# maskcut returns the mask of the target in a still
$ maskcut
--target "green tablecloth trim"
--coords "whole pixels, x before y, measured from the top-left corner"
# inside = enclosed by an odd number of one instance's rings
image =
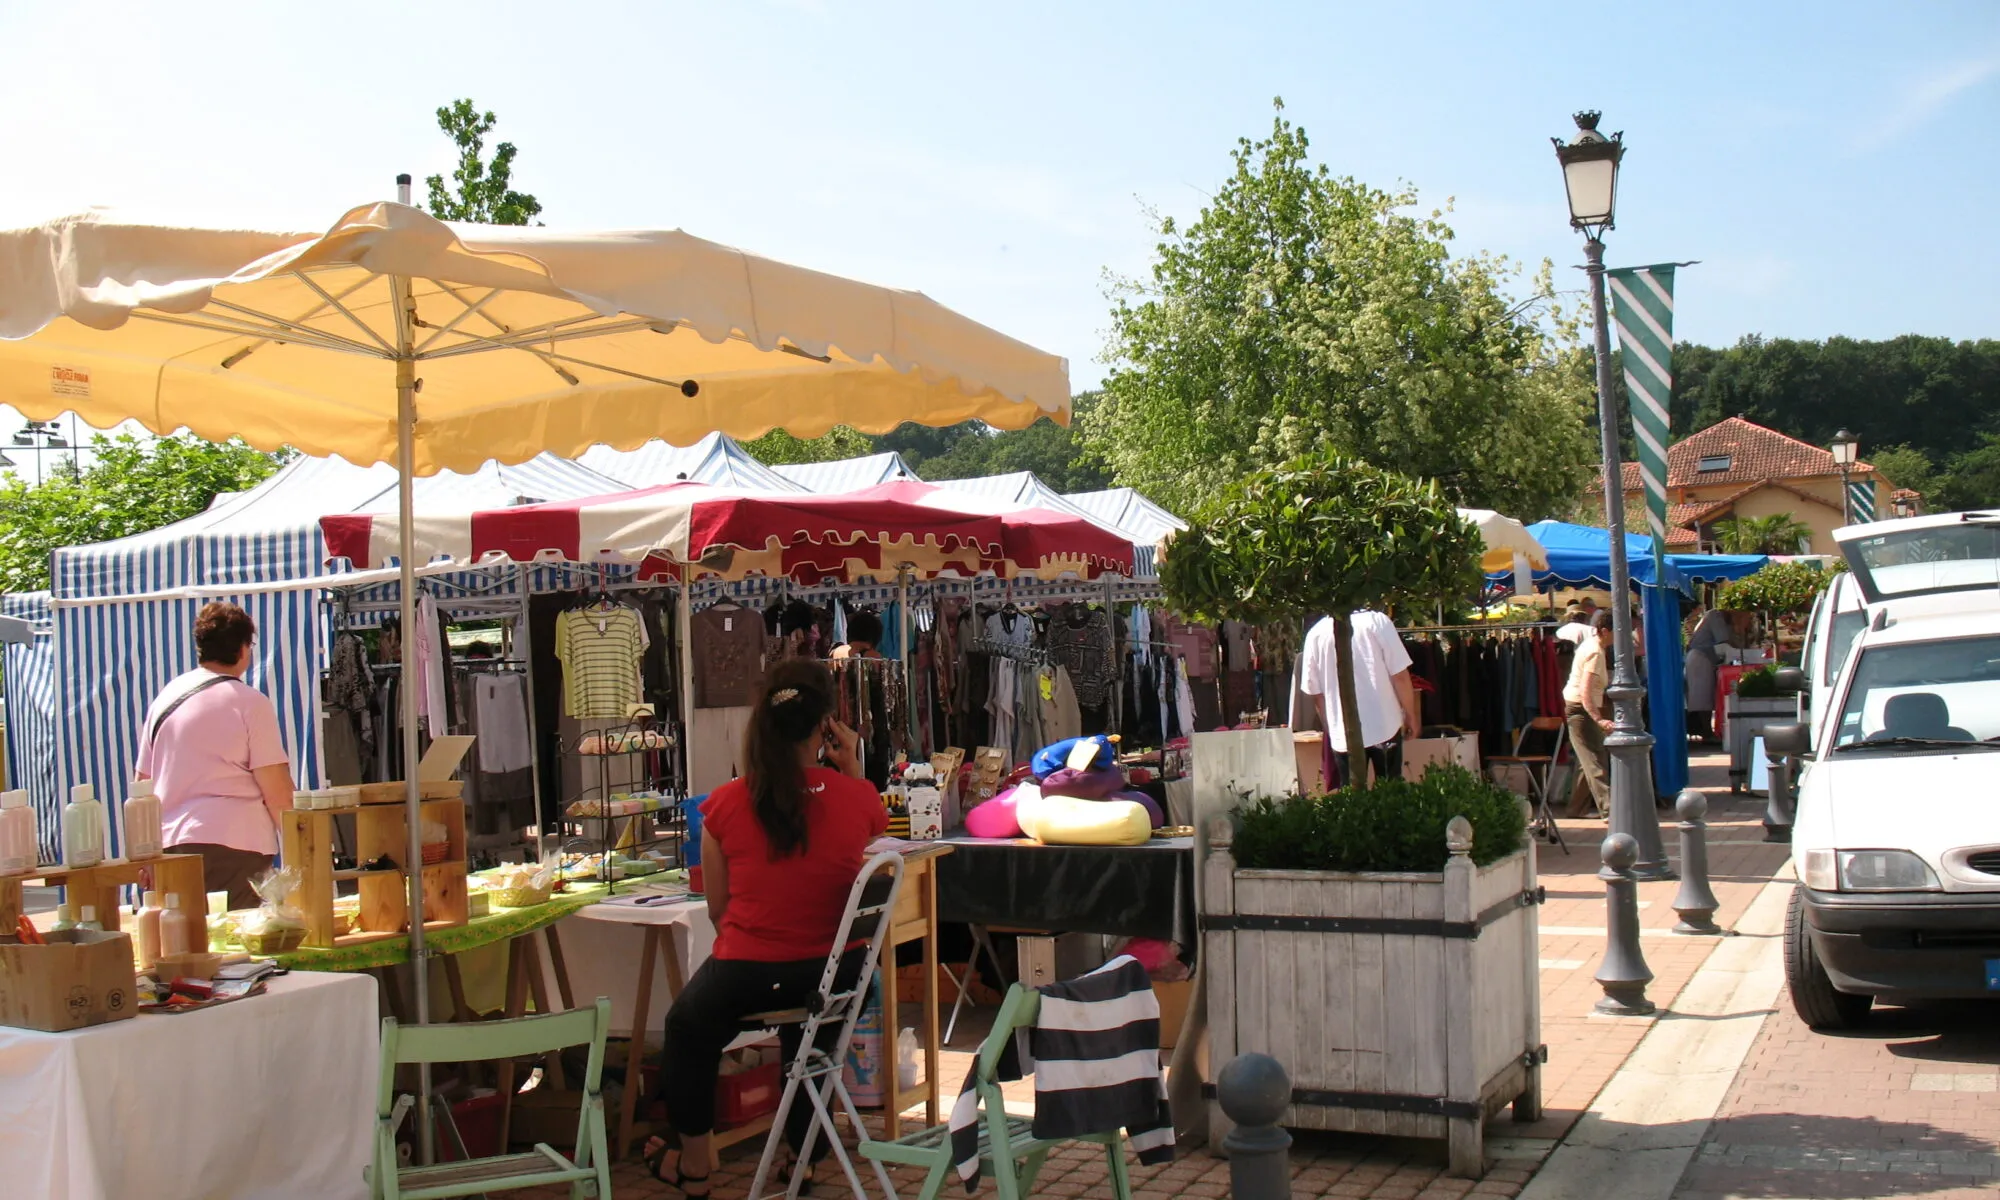
[[[570,889],[539,905],[515,909],[495,909],[491,914],[473,919],[466,925],[427,933],[426,945],[435,954],[457,954],[537,931],[605,897],[605,884],[570,885]],[[408,963],[409,945],[406,936],[331,949],[304,948],[274,957],[277,964],[293,970],[328,972],[356,972]]]

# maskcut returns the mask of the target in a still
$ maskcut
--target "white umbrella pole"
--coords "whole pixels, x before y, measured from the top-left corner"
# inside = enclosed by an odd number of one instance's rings
[[[676,638],[678,645],[678,671],[680,680],[678,703],[683,771],[682,790],[688,797],[694,794],[693,778],[695,761],[695,751],[692,722],[693,712],[693,689],[691,584],[692,566],[683,565],[676,598]],[[682,862],[685,866],[686,846],[682,847]]]

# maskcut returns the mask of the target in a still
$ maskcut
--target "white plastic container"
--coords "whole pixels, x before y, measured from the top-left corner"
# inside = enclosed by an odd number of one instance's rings
[[[160,947],[159,952],[161,957],[189,954],[196,950],[193,922],[188,912],[181,907],[181,896],[176,893],[168,893],[165,898],[165,909],[160,919]],[[205,937],[201,941],[200,949],[207,950]]]
[[[161,954],[162,919],[163,911],[160,893],[156,891],[145,891],[142,905],[135,913],[133,934],[140,968],[150,968],[158,962]]]
[[[133,781],[123,809],[126,858],[135,860],[155,858],[163,854],[161,802],[155,793],[154,783],[147,778]]]
[[[35,812],[28,805],[28,793],[24,790],[13,790],[0,793],[0,877],[32,872],[38,865]]]
[[[90,784],[80,784],[72,787],[69,801],[63,811],[63,860],[66,867],[74,869],[95,866],[102,862],[104,855],[104,812],[102,804],[96,800]]]
[[[103,927],[97,916],[95,906],[85,905],[80,908],[79,917],[76,928],[83,930],[102,932]]]

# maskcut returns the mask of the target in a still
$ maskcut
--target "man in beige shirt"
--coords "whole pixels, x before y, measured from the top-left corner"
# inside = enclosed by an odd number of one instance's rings
[[[1613,725],[1605,693],[1609,682],[1609,647],[1613,639],[1612,614],[1601,609],[1591,614],[1589,625],[1591,635],[1579,643],[1563,695],[1570,741],[1591,799],[1600,817],[1610,812],[1610,793],[1606,760],[1605,737]],[[1573,790],[1566,815],[1576,817],[1585,815],[1582,789]]]

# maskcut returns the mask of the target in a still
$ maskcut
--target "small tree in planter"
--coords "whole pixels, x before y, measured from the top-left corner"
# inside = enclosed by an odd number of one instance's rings
[[[1254,624],[1290,621],[1312,612],[1327,612],[1334,622],[1338,689],[1351,779],[1366,780],[1367,765],[1354,689],[1350,613],[1357,609],[1473,594],[1481,583],[1478,564],[1483,545],[1478,529],[1462,518],[1434,482],[1419,481],[1329,452],[1305,457],[1244,479],[1197,512],[1189,528],[1171,537],[1159,568],[1169,604],[1184,614],[1207,621],[1239,620]]]

